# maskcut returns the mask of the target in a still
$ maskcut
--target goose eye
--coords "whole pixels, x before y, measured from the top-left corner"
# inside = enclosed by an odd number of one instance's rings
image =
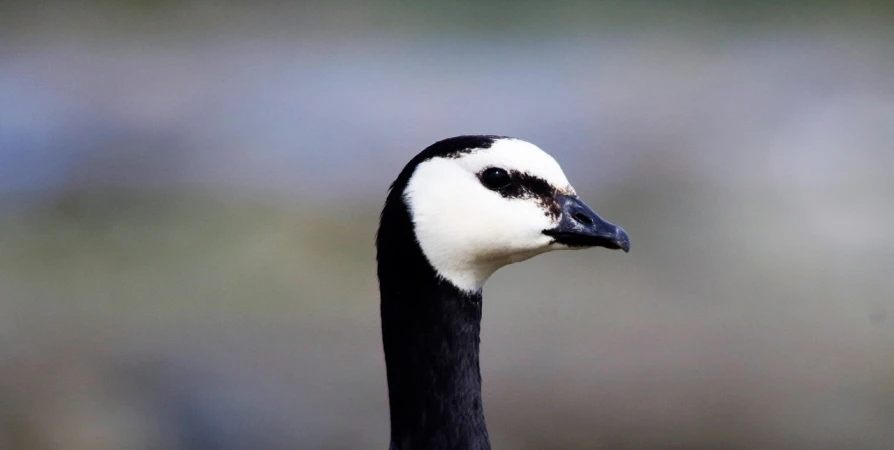
[[[511,178],[506,170],[499,168],[489,168],[480,173],[480,178],[483,184],[488,188],[492,190],[497,190],[507,187],[511,182]]]

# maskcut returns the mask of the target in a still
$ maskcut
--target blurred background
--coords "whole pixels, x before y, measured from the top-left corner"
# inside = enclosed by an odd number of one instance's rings
[[[894,449],[894,5],[887,1],[712,1],[498,2],[306,1],[302,2],[96,1],[0,2],[0,450],[88,450],[384,449],[388,441],[387,394],[380,338],[373,240],[378,214],[389,184],[409,158],[437,139],[460,134],[503,134],[528,139],[555,156],[589,205],[630,232],[634,247],[629,255],[598,250],[545,255],[500,271],[488,284],[481,344],[485,405],[495,449]]]

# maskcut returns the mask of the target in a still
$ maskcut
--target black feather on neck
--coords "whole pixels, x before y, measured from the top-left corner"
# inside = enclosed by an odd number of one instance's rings
[[[432,156],[425,153],[446,152],[444,148],[432,150],[433,145],[410,162],[393,185],[382,213],[377,239],[378,276],[380,285],[382,330],[388,382],[391,428],[390,450],[489,450],[490,446],[483,413],[479,359],[480,328],[482,309],[481,292],[467,293],[439,277],[423,253],[417,241],[409,211],[402,196],[407,183],[416,165]],[[467,147],[472,139],[475,148],[489,146],[493,139],[483,137],[467,137],[455,142]]]

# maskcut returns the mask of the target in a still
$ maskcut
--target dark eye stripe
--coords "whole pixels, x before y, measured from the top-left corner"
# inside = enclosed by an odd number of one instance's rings
[[[504,198],[517,198],[532,199],[538,201],[544,209],[546,214],[557,219],[561,213],[561,209],[556,199],[557,189],[549,183],[543,179],[523,172],[515,171],[509,171],[510,178],[512,179],[512,183],[498,191]]]

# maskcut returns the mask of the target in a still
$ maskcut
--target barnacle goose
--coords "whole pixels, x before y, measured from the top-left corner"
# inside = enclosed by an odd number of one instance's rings
[[[578,198],[557,162],[536,146],[518,139],[496,136],[458,136],[437,142],[419,153],[405,166],[392,185],[385,202],[376,239],[382,327],[390,410],[391,450],[482,450],[491,449],[482,407],[479,349],[483,283],[499,268],[551,250],[602,247],[629,251],[630,242],[626,231],[602,219]]]

